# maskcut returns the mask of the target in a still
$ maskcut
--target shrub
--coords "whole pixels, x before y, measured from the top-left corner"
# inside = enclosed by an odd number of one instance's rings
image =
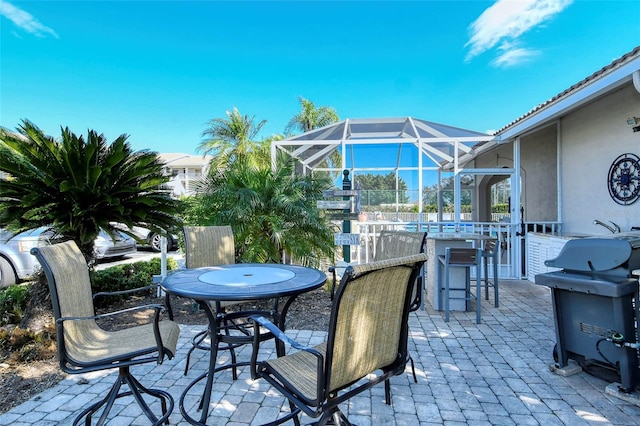
[[[492,213],[508,213],[510,212],[508,203],[500,203],[498,204],[494,204],[492,207]]]
[[[30,297],[30,284],[22,284],[20,285],[14,285],[0,291],[0,325],[13,324],[19,323],[21,321]]]
[[[95,271],[91,272],[92,286],[93,293],[104,292],[111,292],[127,290],[148,286],[152,284],[154,275],[159,275],[161,272],[161,260],[158,258],[151,259],[153,260],[119,265],[107,268],[103,270]],[[104,307],[108,305],[125,299],[127,296],[114,296],[95,299],[95,303],[97,307]],[[172,258],[167,258],[167,270],[177,269],[177,262]]]
[[[4,362],[9,357],[14,361],[21,362],[49,358],[56,353],[55,330],[53,324],[49,324],[37,333],[23,326],[0,328],[0,362]],[[115,266],[99,271],[92,271],[92,292],[112,292],[148,286],[153,282],[153,275],[159,275],[161,271],[160,259],[156,258],[149,261]],[[0,326],[20,323],[30,300],[40,289],[48,289],[44,274],[39,274],[40,283],[29,283],[11,286],[0,291]],[[126,295],[119,297],[104,297],[96,299],[96,307],[105,307],[124,299]],[[167,270],[177,269],[177,262],[172,258],[167,258]]]

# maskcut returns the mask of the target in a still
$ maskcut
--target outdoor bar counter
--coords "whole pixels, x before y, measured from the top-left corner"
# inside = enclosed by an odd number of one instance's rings
[[[445,255],[445,251],[447,247],[457,248],[464,247],[481,247],[482,240],[490,240],[496,238],[487,235],[476,233],[464,233],[445,232],[441,233],[428,233],[426,241],[426,252],[429,260],[425,263],[426,271],[425,290],[427,299],[433,308],[440,310],[444,310],[444,304],[440,303],[438,295],[439,291],[438,286],[438,256]],[[465,278],[465,272],[463,268],[452,268],[450,274],[450,278],[452,282],[464,282]],[[450,310],[465,310],[465,301],[453,299],[450,303]],[[461,296],[452,291],[452,296],[455,297]]]

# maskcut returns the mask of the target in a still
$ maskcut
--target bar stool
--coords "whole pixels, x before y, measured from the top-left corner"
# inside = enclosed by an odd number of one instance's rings
[[[485,300],[489,300],[489,287],[494,287],[494,306],[499,308],[499,296],[498,273],[499,243],[493,239],[491,240],[486,240],[483,247],[482,256],[484,267]],[[491,260],[493,271],[493,280],[490,282],[488,270],[489,270],[488,262],[490,258]]]
[[[478,248],[456,248],[446,247],[444,256],[439,256],[438,274],[440,293],[444,299],[445,315],[445,322],[449,322],[450,310],[450,300],[465,300],[465,309],[470,310],[470,302],[474,297],[476,301],[476,323],[481,324],[481,269],[482,249]],[[465,268],[465,287],[450,288],[450,269],[453,267],[460,267]],[[475,298],[471,293],[471,268],[476,267],[476,291]],[[450,297],[450,290],[457,291],[464,291],[464,297]],[[444,287],[442,282],[444,278]]]

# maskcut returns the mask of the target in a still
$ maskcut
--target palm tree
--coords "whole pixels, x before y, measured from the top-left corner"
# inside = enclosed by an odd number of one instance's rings
[[[226,111],[227,118],[215,118],[209,121],[209,126],[203,133],[203,137],[207,138],[198,145],[198,150],[205,155],[213,155],[212,164],[213,168],[223,167],[235,161],[239,158],[244,157],[255,160],[255,152],[257,145],[254,139],[267,121],[265,119],[255,124],[255,117],[250,117],[246,115],[242,116],[235,106],[232,111]]]
[[[231,224],[236,237],[238,257],[246,262],[282,262],[285,252],[289,261],[312,266],[319,266],[320,259],[333,259],[333,230],[323,214],[316,207],[316,200],[322,199],[322,191],[333,186],[331,181],[325,178],[293,175],[290,167],[281,162],[278,168],[272,169],[268,163],[258,166],[243,162],[236,162],[226,170],[214,170],[201,185],[200,194],[191,198],[184,221],[191,224],[206,225]]]
[[[339,121],[338,115],[334,108],[325,106],[316,107],[314,103],[302,97],[298,97],[301,107],[301,111],[290,120],[285,128],[285,133],[289,134],[293,130],[298,130],[304,133],[315,129],[320,128]],[[319,167],[330,167],[337,168],[341,166],[342,160],[341,152],[337,148],[328,155],[319,165]],[[334,178],[339,174],[334,173]]]
[[[89,129],[87,138],[75,136],[68,128],[63,128],[60,141],[48,136],[31,122],[24,120],[15,133],[0,127],[0,170],[8,175],[8,179],[0,179],[0,223],[12,231],[18,232],[43,226],[50,227],[60,238],[74,240],[89,262],[93,260],[94,241],[101,229],[112,233],[112,223],[120,223],[130,227],[141,226],[161,233],[178,226],[178,203],[163,186],[170,178],[162,174],[163,163],[154,152],[144,151],[133,152],[127,140],[127,135],[121,135],[109,145],[104,136]]]
[[[319,259],[333,259],[333,232],[330,223],[316,207],[316,200],[322,198],[322,190],[331,188],[333,184],[328,178],[298,176],[294,175],[291,162],[284,161],[281,155],[276,160],[276,167],[272,167],[270,159],[271,140],[282,139],[283,135],[275,135],[261,141],[254,141],[255,136],[267,121],[256,123],[254,117],[242,116],[235,107],[232,112],[227,111],[227,119],[218,118],[209,121],[210,127],[202,134],[210,138],[199,145],[199,149],[206,154],[216,155],[208,176],[200,183],[197,195],[187,200],[183,218],[186,225],[232,225],[237,244],[238,258],[246,262],[282,262],[286,254],[288,260],[309,265],[319,265]]]
[[[298,113],[290,120],[285,128],[285,133],[289,134],[291,130],[298,130],[304,133],[314,129],[320,128],[339,121],[339,118],[334,108],[324,106],[316,107],[314,103],[300,96],[299,100],[301,107],[301,111]]]

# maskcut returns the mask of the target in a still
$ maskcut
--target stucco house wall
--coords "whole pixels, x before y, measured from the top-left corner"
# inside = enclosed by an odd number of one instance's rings
[[[522,182],[521,191],[522,203],[524,207],[524,221],[529,222],[558,221],[558,202],[557,155],[558,149],[557,126],[551,125],[535,133],[522,137],[520,154],[521,162],[521,176]]]
[[[640,201],[626,206],[616,203],[609,194],[607,182],[609,170],[612,163],[619,155],[626,153],[640,154],[640,132],[634,132],[626,122],[627,118],[640,115],[640,93],[634,89],[633,85],[629,84],[606,96],[567,115],[560,121],[561,135],[560,142],[561,164],[560,184],[562,189],[562,202],[561,207],[563,227],[563,232],[610,233],[606,229],[593,223],[596,218],[605,222],[612,221],[619,225],[623,231],[628,231],[633,226],[640,226]]]
[[[524,208],[524,220],[530,222],[558,221],[558,199],[557,160],[558,145],[557,128],[554,124],[532,134],[525,136],[521,139],[520,159],[521,163],[521,198]],[[501,145],[487,153],[478,156],[473,164],[473,168],[513,168],[513,145],[510,143]],[[489,208],[490,186],[501,179],[488,176],[480,180],[478,191],[478,208],[480,212],[478,220],[485,221],[490,219]]]
[[[479,214],[473,216],[473,220],[485,222],[491,221],[491,186],[505,178],[505,177],[489,175],[485,175],[478,179],[477,197],[475,209],[473,210]],[[470,164],[464,167],[469,169],[469,167],[481,169],[486,168],[513,168],[513,150],[511,144],[505,144],[497,147],[488,153],[480,155]]]

